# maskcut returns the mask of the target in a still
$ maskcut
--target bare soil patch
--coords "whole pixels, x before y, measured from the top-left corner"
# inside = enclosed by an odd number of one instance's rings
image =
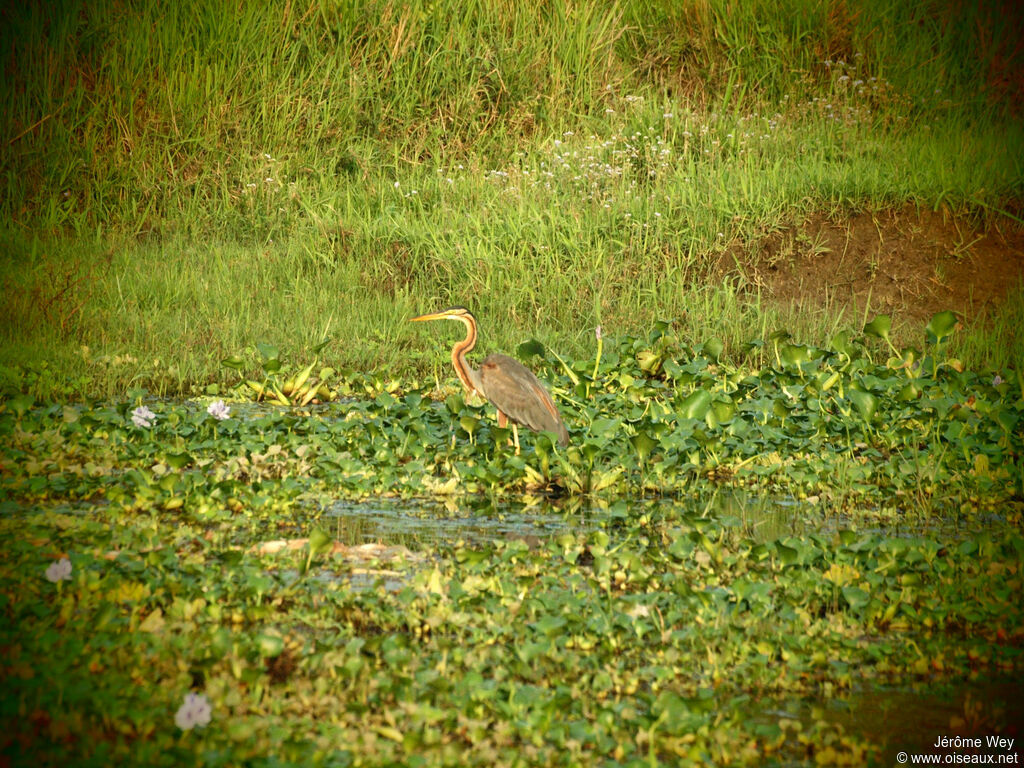
[[[938,311],[953,309],[965,324],[983,323],[1012,290],[1019,289],[1024,279],[1024,228],[1004,219],[985,225],[973,224],[943,212],[934,213],[909,207],[897,211],[865,212],[839,219],[814,214],[799,224],[771,232],[746,247],[744,253],[731,253],[743,276],[769,300],[801,310],[823,310],[892,315],[895,330],[905,327],[919,329]]]

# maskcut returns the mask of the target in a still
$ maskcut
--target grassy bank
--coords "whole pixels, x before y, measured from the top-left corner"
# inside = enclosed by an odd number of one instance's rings
[[[437,339],[404,323],[409,315],[440,305],[468,304],[485,320],[484,348],[508,350],[533,335],[569,355],[585,356],[598,323],[612,333],[641,332],[659,317],[682,318],[692,341],[721,337],[730,356],[788,322],[743,285],[712,269],[751,252],[762,234],[809,214],[904,206],[943,207],[974,222],[1017,220],[1024,172],[1024,132],[1013,115],[1013,30],[994,9],[956,9],[877,2],[756,4],[555,3],[529,11],[441,2],[425,7],[383,3],[316,3],[257,9],[192,3],[165,8],[96,2],[12,11],[2,35],[11,75],[0,87],[4,136],[0,212],[9,224],[3,236],[0,359],[5,387],[55,395],[112,394],[138,384],[169,393],[225,378],[218,361],[267,340],[297,357],[327,333],[336,340],[323,354],[333,365],[422,375],[444,360]],[[997,321],[964,346],[963,355],[976,366],[1015,366],[1022,346],[1013,323]],[[837,330],[823,317],[802,331],[817,341]],[[1020,315],[1019,295],[1007,312]]]

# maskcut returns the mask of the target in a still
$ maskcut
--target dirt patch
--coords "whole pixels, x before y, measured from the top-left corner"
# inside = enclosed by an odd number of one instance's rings
[[[1009,291],[1019,288],[1024,278],[1024,227],[1002,220],[984,227],[941,213],[923,212],[911,207],[899,211],[859,213],[839,220],[816,214],[800,224],[768,233],[738,253],[731,254],[743,276],[769,300],[799,308],[818,309],[823,307],[892,315],[895,327],[921,327],[937,312],[951,308],[965,324],[984,322],[1006,297]]]

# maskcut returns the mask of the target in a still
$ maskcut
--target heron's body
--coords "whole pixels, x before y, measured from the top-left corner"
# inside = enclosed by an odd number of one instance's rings
[[[465,354],[474,348],[477,340],[477,325],[474,316],[464,307],[453,307],[440,312],[414,317],[413,321],[446,319],[460,321],[466,326],[467,336],[453,346],[451,358],[456,373],[469,393],[476,392],[497,407],[499,427],[504,427],[508,419],[512,421],[516,447],[518,453],[518,435],[514,425],[521,424],[535,431],[550,431],[556,433],[561,446],[568,446],[568,434],[557,409],[548,391],[535,375],[519,361],[503,354],[492,354],[484,359],[479,370],[473,369],[466,361]]]

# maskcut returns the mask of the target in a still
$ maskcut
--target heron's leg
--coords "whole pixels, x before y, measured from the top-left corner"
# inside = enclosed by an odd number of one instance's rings
[[[515,455],[519,455],[520,450],[518,438],[517,426],[515,422],[512,423],[513,435],[513,439],[508,442],[515,445]],[[498,413],[498,426],[503,429],[507,426],[508,422],[507,416],[499,408]]]

